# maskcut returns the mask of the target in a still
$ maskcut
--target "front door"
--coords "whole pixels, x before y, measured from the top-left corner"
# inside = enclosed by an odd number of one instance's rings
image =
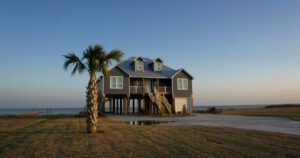
[[[188,96],[187,101],[187,108],[186,106],[187,110],[187,113],[190,113],[190,98]]]

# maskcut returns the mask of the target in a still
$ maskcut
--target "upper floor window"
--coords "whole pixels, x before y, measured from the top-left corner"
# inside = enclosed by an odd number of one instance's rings
[[[144,65],[143,61],[137,60],[135,63],[136,70],[144,70]]]
[[[180,90],[188,90],[188,79],[184,78],[178,78],[177,81],[177,89]]]
[[[154,71],[161,71],[162,67],[162,63],[160,62],[154,62]]]
[[[110,89],[123,89],[123,76],[110,76]]]

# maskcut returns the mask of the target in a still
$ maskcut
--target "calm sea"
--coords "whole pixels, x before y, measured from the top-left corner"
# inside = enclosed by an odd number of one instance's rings
[[[0,115],[3,114],[13,114],[28,113],[32,113],[49,114],[78,114],[79,112],[85,110],[82,108],[19,108],[1,109],[0,107]],[[214,107],[218,109],[242,109],[261,108],[267,106],[265,105],[237,105],[233,106],[194,106],[193,109],[198,110],[206,110],[212,107]],[[105,110],[108,111],[108,109]]]
[[[0,109],[0,115],[3,114],[15,114],[28,113],[32,113],[49,114],[77,114],[81,111],[83,111],[83,108],[13,108],[9,109]]]

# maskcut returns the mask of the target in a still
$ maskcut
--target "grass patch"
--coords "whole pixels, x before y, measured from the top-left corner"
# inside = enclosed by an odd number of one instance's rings
[[[227,109],[222,111],[222,114],[235,115],[240,115],[257,116],[271,116],[286,117],[291,119],[294,120],[300,121],[300,107],[270,107],[266,108],[248,109]]]
[[[30,119],[0,118],[0,157],[300,157],[300,137],[291,135],[230,128],[199,126],[180,127],[158,126],[133,126],[102,118],[99,122],[98,130],[96,134],[89,134],[85,133],[86,124],[84,118],[62,118],[32,118]]]

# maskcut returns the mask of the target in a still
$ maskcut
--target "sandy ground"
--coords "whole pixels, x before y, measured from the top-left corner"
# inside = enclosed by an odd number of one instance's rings
[[[203,114],[191,114],[190,116],[182,117],[165,117],[143,116],[132,116],[116,115],[112,115],[108,116],[109,118],[120,121],[142,121],[146,120],[167,121],[171,121],[168,123],[163,123],[159,125],[174,126],[186,126],[195,125],[216,126],[249,129],[274,132],[290,134],[300,135],[300,121],[294,121],[287,118],[279,117],[275,117],[253,116],[247,116],[225,115]]]

